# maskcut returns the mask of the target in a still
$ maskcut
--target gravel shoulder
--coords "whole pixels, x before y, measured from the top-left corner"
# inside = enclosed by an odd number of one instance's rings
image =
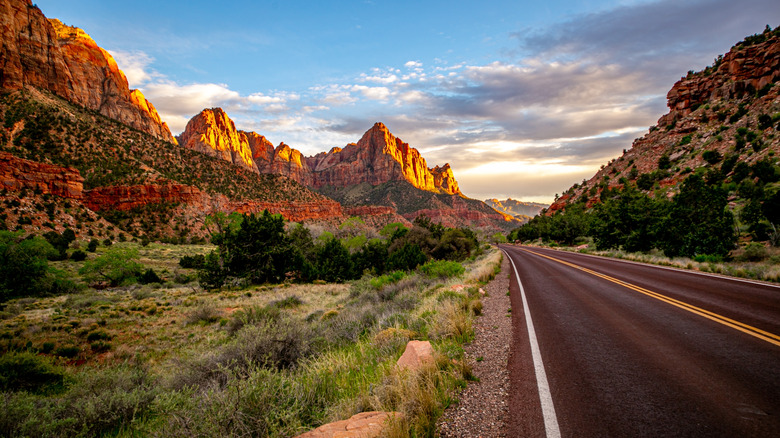
[[[483,299],[483,314],[476,319],[474,327],[475,335],[474,341],[465,346],[466,357],[474,366],[474,374],[480,381],[471,383],[459,394],[459,402],[450,406],[440,420],[438,426],[439,436],[444,438],[465,437],[505,437],[508,408],[509,373],[507,367],[512,335],[512,318],[508,310],[511,306],[509,295],[509,260],[505,256],[502,261],[501,272],[489,283],[483,287],[487,294]]]

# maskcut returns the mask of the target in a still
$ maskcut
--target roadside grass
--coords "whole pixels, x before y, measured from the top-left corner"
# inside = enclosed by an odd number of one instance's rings
[[[139,285],[101,290],[87,289],[69,296],[14,300],[4,303],[0,325],[0,353],[28,352],[46,362],[39,367],[56,366],[63,370],[63,388],[58,392],[4,391],[0,400],[2,436],[70,436],[77,435],[150,436],[293,436],[328,422],[344,419],[365,410],[403,411],[404,417],[391,425],[390,436],[434,436],[436,419],[453,400],[455,392],[473,378],[461,346],[473,338],[472,320],[482,310],[478,286],[500,271],[501,252],[494,249],[463,264],[465,274],[446,276],[463,271],[452,266],[432,277],[420,272],[363,278],[347,284],[287,284],[254,286],[208,293],[193,282]],[[177,265],[178,257],[206,252],[208,246],[141,245],[137,244],[144,266],[153,267],[162,277],[185,271]],[[410,339],[430,340],[436,353],[436,364],[415,373],[400,372],[394,364]],[[466,283],[466,288],[456,293],[450,286]]]
[[[655,250],[645,253],[634,253],[621,250],[597,250],[593,248],[564,247],[560,246],[556,249],[569,251],[658,265],[703,272],[712,273],[741,278],[778,283],[780,279],[780,248],[770,247],[763,250],[759,259],[754,261],[750,261],[744,248],[732,251],[732,260],[728,261],[704,256],[697,259],[682,257],[669,258],[660,251]]]

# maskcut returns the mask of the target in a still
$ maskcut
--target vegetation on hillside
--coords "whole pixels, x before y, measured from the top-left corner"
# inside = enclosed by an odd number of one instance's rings
[[[363,410],[403,411],[405,419],[393,428],[394,436],[433,436],[436,418],[451,401],[451,392],[472,377],[460,345],[472,338],[472,318],[482,309],[476,286],[457,293],[449,287],[456,283],[479,284],[496,274],[501,254],[495,250],[465,259],[463,253],[454,257],[462,261],[426,262],[417,269],[370,274],[349,283],[311,284],[271,283],[261,286],[233,286],[215,292],[198,288],[192,267],[204,263],[209,247],[152,243],[146,246],[128,242],[87,250],[87,261],[69,259],[51,262],[75,279],[81,274],[85,281],[106,283],[107,290],[86,289],[66,295],[12,299],[0,305],[0,405],[0,436],[293,436],[327,422],[343,419]],[[268,214],[224,222],[222,239],[259,238],[258,230],[273,231],[273,246],[300,240],[305,228],[297,226],[280,233],[276,217]],[[436,352],[436,363],[415,373],[400,373],[394,365],[409,339],[431,340]],[[429,237],[451,231],[422,220],[409,231],[397,224],[384,230],[386,237],[395,235],[394,244],[415,231]],[[248,259],[232,265],[259,276],[250,264],[266,256],[255,240],[242,248],[217,240],[232,251],[244,250]],[[302,258],[342,241],[326,234],[310,247],[301,248]],[[136,283],[151,267],[160,280],[143,286]],[[24,240],[52,248],[43,238]],[[457,245],[447,252],[459,254]]]

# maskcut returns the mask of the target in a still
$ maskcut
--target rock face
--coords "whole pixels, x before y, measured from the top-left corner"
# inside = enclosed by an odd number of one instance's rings
[[[385,412],[373,411],[371,412],[364,412],[353,416],[349,419],[327,424],[316,429],[298,436],[295,438],[376,438],[382,436],[382,433],[386,428],[390,420],[395,418],[399,419],[402,417],[401,413],[395,412]]]
[[[460,190],[448,164],[430,170],[425,160],[418,151],[390,133],[385,124],[377,123],[364,134],[357,144],[350,144],[342,149],[334,149],[327,153],[323,153],[307,159],[315,176],[313,186],[317,188],[328,186],[344,187],[364,183],[376,185],[395,180],[406,180],[419,189],[449,194],[459,194]]]
[[[231,162],[236,165],[258,171],[253,159],[253,153],[246,135],[242,132],[237,131],[234,123],[220,107],[202,111],[188,122],[185,130],[178,138],[178,142],[182,146]]]
[[[6,152],[0,152],[0,183],[3,189],[18,191],[25,189],[37,191],[43,194],[50,194],[71,199],[81,199],[83,194],[83,179],[77,169],[36,162],[16,157]]]
[[[114,210],[125,211],[148,205],[166,203],[192,206],[205,215],[214,211],[248,213],[259,213],[266,209],[275,214],[280,214],[291,221],[338,219],[343,217],[342,207],[338,202],[330,200],[265,202],[259,201],[232,201],[222,195],[210,195],[193,186],[162,181],[152,184],[102,187],[87,191],[83,190],[83,179],[78,170],[19,158],[5,152],[0,152],[0,188],[12,191],[32,190],[42,194],[49,194],[80,201],[92,211]]]
[[[599,202],[604,187],[619,188],[627,181],[636,182],[638,187],[650,193],[659,191],[668,197],[674,196],[678,186],[688,175],[699,168],[720,169],[721,159],[730,156],[736,160],[732,165],[743,163],[750,165],[765,159],[775,164],[780,150],[780,125],[771,117],[780,111],[780,30],[768,31],[749,37],[735,46],[711,66],[699,72],[692,72],[677,82],[667,94],[668,113],[662,116],[646,135],[635,140],[631,148],[624,151],[623,155],[607,163],[591,178],[568,189],[547,209],[547,215],[563,209],[570,203],[585,200],[588,208]],[[711,162],[704,160],[705,152],[721,157]],[[733,171],[727,170],[725,177],[731,175]],[[663,156],[665,165],[659,164]]]
[[[283,143],[274,148],[271,142],[257,133],[237,130],[234,123],[221,108],[206,109],[191,119],[185,130],[178,138],[181,145],[234,163],[262,173],[272,173],[286,176],[306,186],[320,188],[325,186],[344,187],[365,183],[376,185],[392,181],[406,180],[418,189],[447,194],[461,194],[460,190],[449,164],[431,169],[418,151],[391,134],[384,124],[377,123],[355,144],[350,144],[343,148],[334,147],[328,152],[323,152],[311,157],[304,157],[301,152]]]
[[[138,90],[130,90],[125,76],[118,67],[113,57],[100,47],[81,29],[64,25],[57,20],[48,20],[39,9],[28,0],[4,0],[0,6],[0,37],[2,41],[2,52],[0,56],[0,89],[18,90],[28,87],[42,88],[73,102],[152,135],[171,142],[175,141],[167,125],[161,121],[157,112]]]
[[[505,200],[494,199],[486,199],[484,202],[498,211],[508,214],[515,217],[532,217],[537,215],[544,209],[549,207],[549,205],[540,203],[519,201],[509,198]]]

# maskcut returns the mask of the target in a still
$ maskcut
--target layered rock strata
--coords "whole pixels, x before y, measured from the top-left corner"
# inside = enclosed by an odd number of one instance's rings
[[[191,119],[185,130],[178,138],[181,145],[234,163],[261,173],[270,173],[283,175],[309,187],[320,188],[325,186],[344,187],[365,183],[376,185],[395,180],[406,180],[418,189],[447,194],[461,194],[460,190],[449,164],[428,168],[425,160],[416,149],[394,136],[383,123],[377,123],[357,142],[309,157],[303,156],[301,152],[283,143],[275,147],[263,136],[256,133],[237,130],[234,123],[221,108],[205,109]]]
[[[4,0],[0,5],[0,38],[2,45],[0,56],[0,88],[8,90],[19,90],[29,87],[45,89],[61,97],[161,139],[171,142],[175,141],[167,125],[162,121],[153,105],[137,90],[129,89],[127,80],[111,55],[100,47],[83,30],[65,25],[57,20],[48,20],[37,6],[33,6],[30,0]]]

